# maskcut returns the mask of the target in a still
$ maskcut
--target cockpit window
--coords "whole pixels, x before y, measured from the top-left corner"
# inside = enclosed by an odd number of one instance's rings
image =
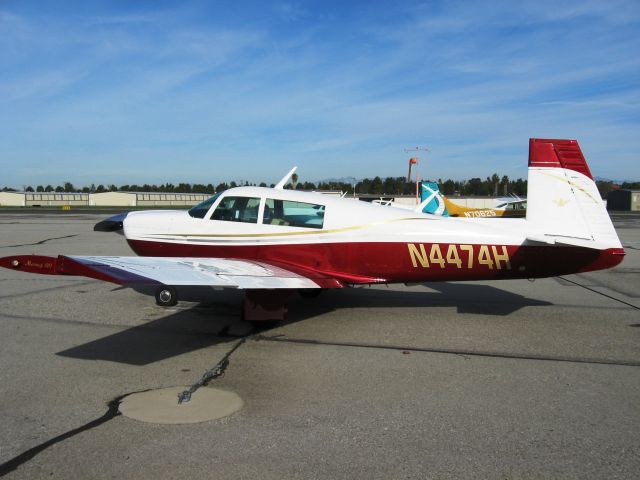
[[[311,228],[315,228],[319,229],[323,228],[325,209],[324,205],[313,204],[293,201],[273,199],[266,198],[263,219],[264,224]]]
[[[218,193],[188,210],[189,215],[195,218],[204,218],[206,214],[211,206],[217,199],[221,194],[223,192],[218,192]]]
[[[527,206],[527,205],[526,201],[522,201],[520,202],[514,202],[510,204],[505,207],[506,210],[526,210]]]
[[[509,202],[498,205],[496,208],[501,209],[499,208],[503,208],[506,210],[526,210],[527,206],[527,204],[526,200],[523,201]]]
[[[212,215],[211,220],[217,220],[250,223],[257,223],[260,198],[227,196],[223,198],[217,206]]]

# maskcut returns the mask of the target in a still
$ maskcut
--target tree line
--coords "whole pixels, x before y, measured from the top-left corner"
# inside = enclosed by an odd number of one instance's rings
[[[70,182],[55,186],[51,185],[25,186],[25,192],[91,193],[99,193],[108,191],[211,194],[239,186],[256,186],[252,183],[231,181],[216,184],[167,183],[159,185],[152,184],[98,185],[94,184],[78,188]],[[286,188],[308,191],[341,191],[350,194],[399,195],[415,195],[415,183],[406,181],[406,177],[387,177],[383,179],[377,176],[372,179],[366,178],[355,183],[337,181],[307,182],[299,182],[296,176]],[[510,195],[527,196],[527,181],[520,178],[513,180],[506,176],[499,177],[498,173],[484,179],[477,177],[466,180],[436,179],[442,193],[449,196],[459,195],[464,196],[505,196]],[[618,186],[609,181],[597,181],[596,183],[603,198],[613,189],[619,188],[628,189],[640,189],[640,182],[625,182]],[[5,186],[1,191],[17,191]],[[266,183],[262,182],[257,186],[268,187]]]
[[[167,183],[159,185],[151,184],[97,185],[93,184],[89,186],[77,187],[70,182],[55,186],[51,185],[25,186],[24,191],[29,192],[90,193],[98,193],[110,191],[176,193],[194,193],[211,194],[239,186],[249,186],[274,187],[274,184],[241,182],[232,181],[216,184]],[[296,177],[284,188],[292,188],[305,191],[340,191],[348,193],[390,195],[411,195],[415,193],[415,183],[406,181],[406,177],[392,177],[382,178],[377,176],[372,179],[366,178],[354,183],[350,183],[341,181],[301,182]],[[506,176],[500,177],[496,174],[485,179],[473,178],[465,181],[437,179],[438,183],[442,192],[448,195],[458,194],[463,195],[485,196],[514,194],[519,195],[525,195],[527,181],[522,179],[511,180]],[[16,189],[5,187],[1,191],[17,191]]]

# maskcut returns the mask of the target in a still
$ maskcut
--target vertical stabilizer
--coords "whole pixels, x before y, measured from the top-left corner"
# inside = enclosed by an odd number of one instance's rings
[[[620,243],[577,140],[540,139],[530,139],[527,206],[527,228],[531,237],[538,239],[543,238],[550,243],[558,242],[578,244],[595,248],[612,248],[621,247]]]
[[[422,181],[420,184],[420,198],[421,202],[419,208],[423,213],[427,213],[447,217],[449,216],[443,197],[440,192],[438,184],[434,182],[430,182]]]

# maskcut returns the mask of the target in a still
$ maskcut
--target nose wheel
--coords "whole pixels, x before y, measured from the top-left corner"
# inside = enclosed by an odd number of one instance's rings
[[[177,304],[177,292],[175,288],[170,286],[162,286],[157,289],[155,294],[156,304],[160,306],[166,307],[173,306]]]

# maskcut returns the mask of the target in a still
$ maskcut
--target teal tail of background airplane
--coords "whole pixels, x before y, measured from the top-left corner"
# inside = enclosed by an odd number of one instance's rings
[[[173,305],[178,300],[176,287],[203,286],[246,289],[243,315],[250,320],[285,318],[286,312],[285,299],[289,292],[299,289],[307,293],[324,289],[376,283],[415,283],[433,281],[538,278],[610,268],[622,262],[624,252],[577,141],[573,140],[531,139],[529,146],[528,205],[525,218],[502,221],[481,218],[447,217],[394,208],[384,208],[355,200],[334,198],[320,194],[282,189],[293,170],[273,188],[239,187],[221,192],[188,211],[154,211],[134,212],[113,217],[96,225],[97,230],[123,230],[125,238],[138,257],[16,255],[0,259],[0,266],[25,272],[64,275],[81,275],[124,285],[150,285],[156,288],[156,302],[161,305]]]
[[[443,196],[440,192],[438,184],[434,182],[424,181],[420,183],[420,199],[421,205],[424,205],[422,212],[441,216],[448,217],[449,215]]]

